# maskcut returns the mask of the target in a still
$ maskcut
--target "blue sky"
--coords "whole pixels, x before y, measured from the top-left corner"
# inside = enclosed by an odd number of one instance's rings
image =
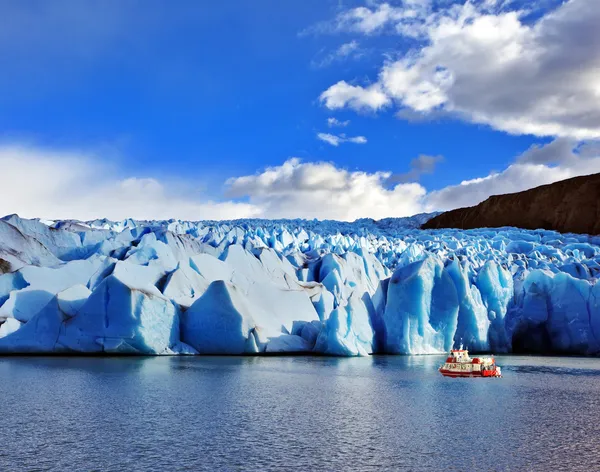
[[[597,113],[600,91],[596,84],[598,34],[591,24],[598,9],[593,0],[521,2],[484,0],[470,2],[446,0],[362,1],[305,0],[301,1],[243,0],[232,2],[0,1],[0,160],[15,183],[41,168],[57,185],[44,186],[44,175],[35,176],[36,190],[24,182],[5,196],[0,212],[44,217],[120,217],[163,218],[204,218],[248,216],[341,218],[397,216],[476,203],[493,192],[513,191],[582,173],[598,172],[595,150],[600,128]],[[582,46],[577,54],[552,49],[554,37],[572,39]],[[146,199],[135,197],[134,183],[162,200],[150,207]],[[491,185],[477,184],[475,190],[456,188],[457,183],[485,177]],[[362,98],[365,89],[381,95],[384,106]],[[569,73],[590,78],[572,86]],[[107,192],[129,205],[108,204]],[[346,126],[328,126],[332,117]],[[64,171],[81,167],[80,175]],[[124,184],[130,190],[118,196]]]

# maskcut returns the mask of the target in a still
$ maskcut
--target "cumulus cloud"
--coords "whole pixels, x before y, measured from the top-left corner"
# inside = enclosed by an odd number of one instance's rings
[[[24,217],[93,219],[104,217],[116,220],[127,218],[150,219],[166,219],[175,218],[191,220],[210,219],[224,219],[256,216],[261,211],[251,204],[232,202],[217,202],[195,196],[192,182],[167,182],[143,176],[122,177],[92,154],[69,151],[52,151],[30,147],[28,146],[0,146],[1,183],[0,188],[0,215],[16,213]]]
[[[569,0],[551,12],[546,12],[536,21],[526,20],[528,11],[511,9],[512,3],[483,1],[451,3],[446,7],[434,9],[426,2],[413,15],[400,18],[386,13],[386,24],[393,23],[396,33],[414,40],[417,45],[414,49],[398,51],[399,57],[384,64],[376,83],[363,87],[339,81],[321,94],[320,100],[329,109],[351,108],[377,110],[394,102],[401,109],[423,114],[446,112],[472,122],[485,124],[508,133],[566,137],[580,140],[600,138],[600,83],[597,78],[600,65],[600,12],[596,0]],[[367,33],[377,30],[381,23],[372,19],[368,27],[355,27],[356,31]],[[370,18],[383,10],[381,5],[362,13],[359,17]],[[349,17],[356,17],[355,9],[348,12]]]
[[[0,167],[2,171],[2,184],[0,188],[0,214],[18,213],[25,217],[93,219],[103,217],[119,220],[130,217],[141,219],[230,219],[252,217],[275,218],[310,218],[352,220],[363,217],[378,218],[407,216],[425,211],[442,210],[474,205],[493,195],[519,191],[575,176],[600,172],[600,148],[596,142],[582,143],[557,140],[543,145],[533,146],[517,157],[505,170],[429,192],[420,183],[408,182],[434,170],[441,157],[421,155],[411,161],[411,171],[399,176],[386,171],[371,172],[344,169],[327,162],[303,162],[293,157],[279,166],[266,168],[253,175],[231,177],[226,181],[224,199],[201,198],[192,175],[176,181],[138,175],[124,176],[122,171],[105,164],[95,154],[72,151],[55,151],[25,146],[0,146]]]
[[[328,127],[332,128],[333,127],[345,127],[349,125],[351,120],[341,121],[333,117],[331,117],[327,119],[327,121]]]
[[[232,197],[248,197],[251,204],[261,207],[265,215],[272,217],[294,217],[328,219],[353,220],[363,217],[378,219],[390,216],[406,216],[418,213],[421,209],[421,200],[427,191],[417,183],[399,184],[390,189],[386,185],[386,180],[391,176],[390,172],[379,172],[371,173],[341,169],[328,162],[304,163],[293,157],[280,166],[267,168],[259,174],[229,179],[227,183],[229,188],[228,195]]]
[[[341,169],[330,163],[318,162],[303,163],[296,159],[290,159],[280,166],[268,168],[255,175],[234,177],[226,181],[225,200],[204,199],[195,189],[192,177],[176,181],[171,181],[138,175],[126,176],[118,169],[104,164],[96,154],[76,151],[58,151],[26,146],[5,146],[0,146],[0,167],[2,171],[2,184],[0,188],[0,215],[16,213],[24,217],[39,217],[47,219],[71,218],[87,220],[103,217],[118,220],[126,218],[149,219],[167,219],[174,218],[191,220],[214,219],[297,217],[350,220],[362,217],[382,218],[388,216],[406,216],[422,210],[421,199],[426,191],[421,185],[412,183],[389,187],[387,182],[390,172],[371,173]],[[244,203],[237,199],[248,199]]]
[[[338,144],[345,143],[366,144],[367,140],[364,136],[348,137],[347,138],[345,134],[335,135],[328,133],[318,133],[317,136],[318,139],[336,147],[340,145]]]
[[[320,100],[327,108],[332,110],[347,107],[351,108],[357,111],[366,110],[372,110],[376,111],[387,106],[391,103],[390,97],[384,93],[380,85],[376,84],[367,87],[355,86],[348,83],[342,80],[329,88],[320,95]]]

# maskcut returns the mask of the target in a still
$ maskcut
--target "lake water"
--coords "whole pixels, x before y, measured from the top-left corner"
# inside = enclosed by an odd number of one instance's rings
[[[375,356],[367,358],[345,359],[314,357],[184,357],[138,358],[16,357],[0,358],[0,470],[230,470],[267,471],[472,470],[600,470],[600,360],[575,358],[497,357],[505,376],[501,379],[446,379],[436,371],[444,356],[395,357]]]

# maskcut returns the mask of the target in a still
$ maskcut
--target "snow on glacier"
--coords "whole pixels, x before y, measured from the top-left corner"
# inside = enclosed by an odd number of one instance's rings
[[[310,220],[166,221],[33,221],[11,215],[0,220],[0,353],[45,353],[206,354],[311,353],[341,356],[360,356],[374,353],[423,354],[443,352],[461,344],[474,351],[556,353],[596,355],[600,350],[600,237],[510,228],[466,230],[419,230],[419,226],[432,215],[376,221],[364,219],[352,223]]]

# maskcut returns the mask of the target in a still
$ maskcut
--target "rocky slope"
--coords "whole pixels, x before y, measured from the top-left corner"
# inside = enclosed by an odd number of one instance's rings
[[[465,229],[512,226],[527,229],[545,229],[568,233],[600,234],[600,174],[577,177],[538,187],[526,191],[510,194],[493,196],[476,206],[457,209],[443,213],[426,222],[421,228],[425,229],[454,228]]]

